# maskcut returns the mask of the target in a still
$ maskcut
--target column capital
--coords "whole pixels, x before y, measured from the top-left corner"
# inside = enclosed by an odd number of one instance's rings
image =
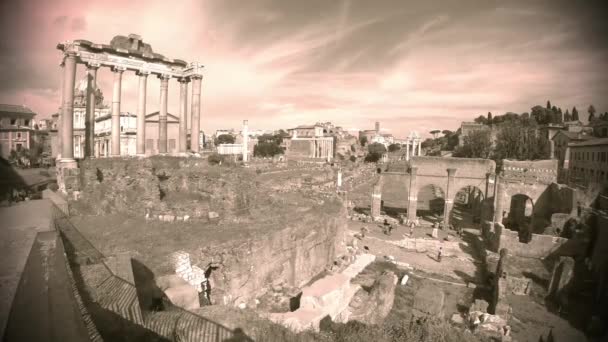
[[[455,174],[457,169],[455,168],[449,168],[447,169],[448,175],[449,177],[453,177]]]
[[[169,80],[171,77],[171,75],[165,74],[158,74],[157,77],[162,80]]]
[[[84,64],[86,64],[87,69],[91,70],[95,70],[101,67],[101,65],[100,63],[88,62]]]
[[[199,80],[203,78],[203,76],[199,74],[193,74],[195,75],[190,75],[189,78]]]
[[[123,73],[126,69],[125,67],[119,66],[113,66],[112,68],[111,66],[111,71],[117,73]]]
[[[188,77],[178,77],[177,79],[179,83],[188,83],[190,82],[190,78]]]
[[[136,73],[136,75],[142,77],[146,77],[150,75],[151,73],[150,71],[146,70],[137,70]]]

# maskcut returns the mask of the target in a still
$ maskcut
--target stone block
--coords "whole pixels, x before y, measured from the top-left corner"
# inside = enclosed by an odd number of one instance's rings
[[[479,312],[486,313],[488,308],[489,304],[487,301],[480,299],[476,299],[469,309],[469,312]]]
[[[208,218],[211,219],[215,219],[219,218],[219,214],[216,212],[210,211],[208,214]]]
[[[188,284],[184,284],[176,286],[167,288],[164,292],[170,302],[174,305],[182,308],[188,310],[192,310],[200,308],[199,293],[192,285]]]
[[[438,316],[443,315],[445,296],[444,292],[441,289],[433,287],[422,287],[416,294],[414,298],[413,308],[412,313],[417,316],[423,316],[427,315],[432,316]]]

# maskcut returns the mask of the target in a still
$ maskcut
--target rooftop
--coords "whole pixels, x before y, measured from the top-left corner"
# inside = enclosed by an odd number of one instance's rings
[[[563,131],[559,131],[555,136],[559,135],[557,134],[562,134],[566,136],[571,140],[588,140],[596,138],[590,135],[584,134],[583,134],[579,132]]]
[[[30,117],[37,115],[33,111],[24,105],[1,104],[0,104],[0,115],[5,114]]]
[[[608,138],[594,138],[596,139],[591,139],[587,141],[573,143],[569,143],[568,146],[571,147],[595,146],[608,145]]]

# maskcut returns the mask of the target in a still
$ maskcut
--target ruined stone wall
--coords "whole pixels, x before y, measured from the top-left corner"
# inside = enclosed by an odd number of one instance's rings
[[[255,189],[258,184],[255,180],[255,171],[217,166],[208,166],[206,160],[170,157],[154,157],[145,159],[123,158],[110,158],[86,160],[81,164],[81,181],[83,188],[80,201],[73,206],[87,213],[100,214],[121,212],[136,216],[142,217],[149,211],[180,216],[188,215],[191,219],[208,219],[210,211],[216,213],[222,218],[245,215],[254,204],[263,205],[263,200],[254,201]]]
[[[518,232],[507,229],[500,223],[494,223],[486,221],[482,226],[482,232],[485,243],[489,250],[496,252],[504,248],[508,249],[511,255],[522,257],[537,258],[544,258],[555,252],[569,240],[564,238],[553,236],[536,234],[532,234],[532,238],[530,242],[526,243],[520,242]]]
[[[457,169],[456,177],[464,177],[485,179],[487,173],[491,173],[495,171],[495,162],[488,159],[462,158],[424,157],[416,157],[411,158],[411,167],[418,167],[418,175],[437,176],[447,178],[446,170],[449,168],[453,168]]]
[[[336,257],[345,253],[346,209],[339,201],[325,203],[325,211],[311,210],[295,220],[288,227],[263,235],[257,235],[246,241],[235,241],[211,247],[206,247],[190,254],[192,262],[205,270],[210,264],[218,267],[211,272],[211,292],[212,302],[237,305],[241,303],[251,304],[255,298],[260,296],[273,287],[300,287],[325,270],[326,266],[332,264]]]

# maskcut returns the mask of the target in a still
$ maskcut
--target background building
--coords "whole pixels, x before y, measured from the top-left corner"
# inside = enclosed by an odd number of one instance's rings
[[[33,121],[36,114],[27,107],[18,105],[0,104],[0,156],[7,159],[12,150],[18,151],[22,149],[30,149],[31,147],[34,135]]]
[[[593,183],[598,184],[608,184],[608,138],[598,138],[581,142],[569,143],[566,155],[566,159],[564,163],[564,169],[568,169],[569,183],[572,185],[577,185],[586,187]]]

